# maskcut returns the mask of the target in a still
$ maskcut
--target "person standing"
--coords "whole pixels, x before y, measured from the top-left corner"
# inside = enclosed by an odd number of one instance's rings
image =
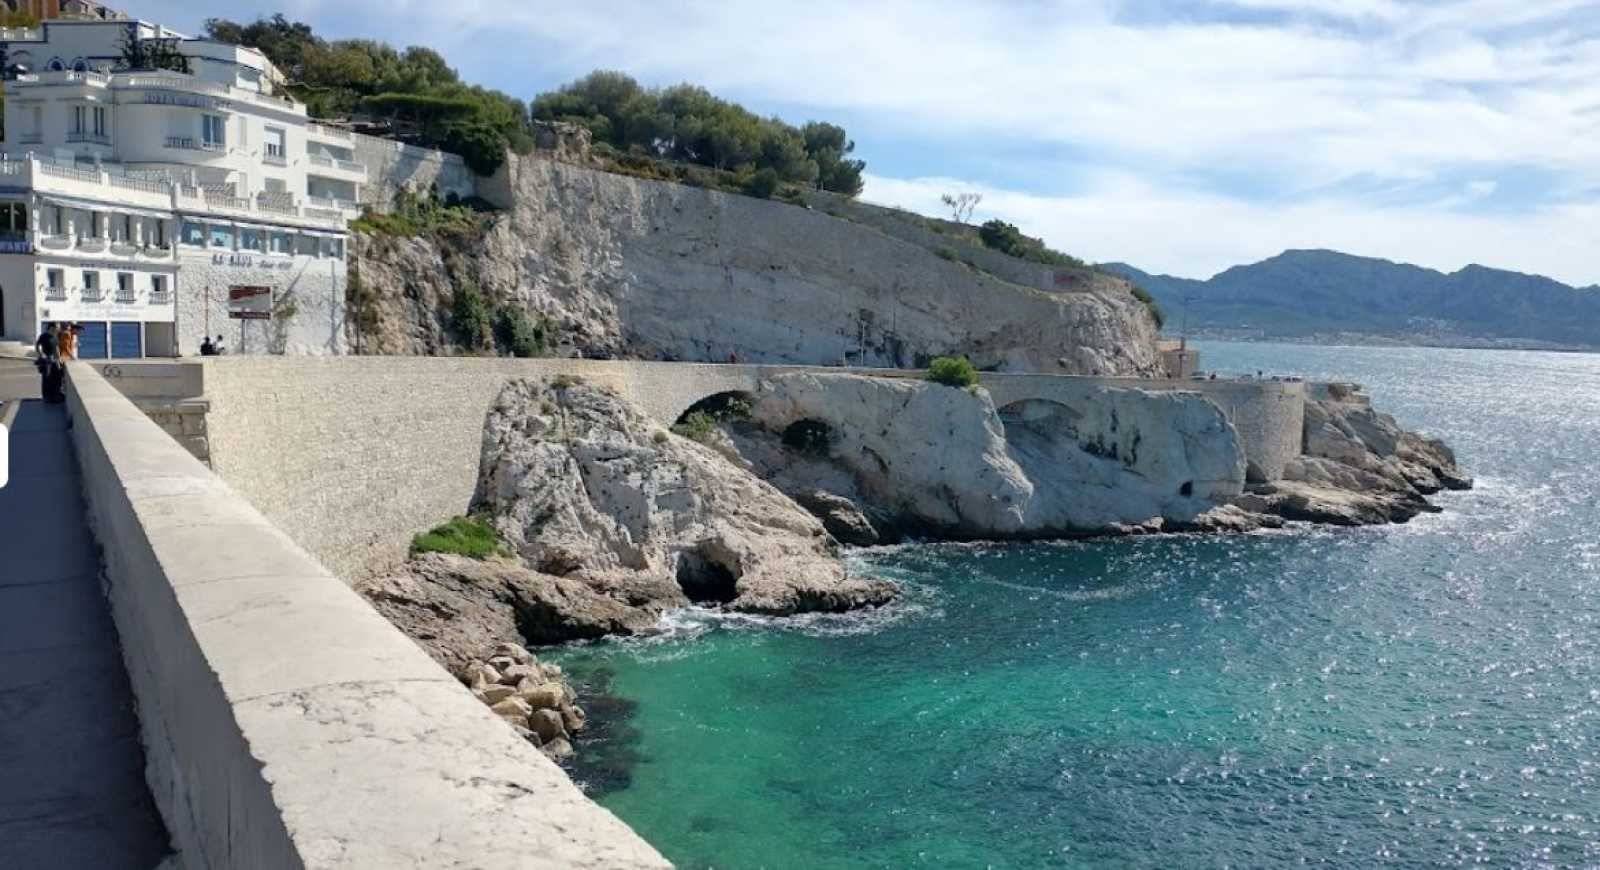
[[[41,396],[45,402],[55,404],[64,401],[61,387],[64,377],[64,367],[60,359],[59,328],[56,323],[50,323],[36,341],[34,348],[37,356],[35,363],[41,375]]]
[[[82,326],[75,324],[67,324],[61,330],[58,336],[59,356],[62,362],[77,359],[76,353],[78,337]]]

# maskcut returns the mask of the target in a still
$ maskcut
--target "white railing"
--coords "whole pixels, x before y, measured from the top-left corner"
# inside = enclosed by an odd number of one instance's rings
[[[156,193],[168,193],[171,186],[165,183],[136,178],[128,176],[110,175],[110,183],[114,186],[125,189]]]
[[[335,161],[337,167],[342,170],[365,174],[367,170],[366,165],[355,161],[339,159]]]
[[[169,290],[152,290],[149,295],[149,303],[153,305],[163,305],[172,303],[172,292]]]
[[[264,164],[278,166],[287,166],[287,159],[285,155],[279,152],[274,152],[269,150],[263,153],[262,160]]]
[[[196,138],[184,136],[168,136],[165,140],[165,147],[171,149],[194,150],[199,150]]]
[[[104,252],[107,248],[107,240],[102,237],[80,237],[77,244],[78,250],[90,253],[97,253]]]
[[[120,304],[131,304],[137,301],[136,291],[119,289],[115,294],[114,301]]]
[[[105,299],[105,292],[103,288],[95,287],[84,287],[80,289],[81,299],[86,302],[96,302]]]
[[[332,168],[336,165],[334,158],[324,154],[316,153],[310,153],[307,158],[311,164],[321,167]]]
[[[185,91],[258,103],[303,114],[303,108],[293,100],[208,81],[189,75],[174,73],[133,73],[122,76],[122,82],[129,88],[152,88]]]
[[[354,135],[351,131],[334,128],[319,124],[308,124],[306,130],[309,135],[345,141],[353,141]]]
[[[136,254],[138,249],[131,241],[124,239],[116,239],[111,242],[110,247],[111,252],[120,256],[132,256]]]
[[[39,169],[44,174],[63,178],[96,183],[100,182],[100,172],[93,170],[86,170],[46,161],[39,161]]]
[[[46,301],[67,301],[69,295],[67,288],[60,286],[46,286],[44,293],[44,297]]]
[[[71,237],[63,234],[41,233],[38,237],[38,245],[43,248],[54,250],[64,250],[72,247],[72,241]]]
[[[107,146],[111,145],[111,139],[109,135],[102,133],[96,133],[85,131],[69,131],[66,136],[67,143],[84,143],[105,145]]]

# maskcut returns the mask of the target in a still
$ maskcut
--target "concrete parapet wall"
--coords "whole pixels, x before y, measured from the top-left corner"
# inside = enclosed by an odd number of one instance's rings
[[[415,645],[173,440],[86,362],[69,364],[69,407],[91,523],[103,551],[107,592],[139,710],[150,787],[186,866],[249,868],[592,867],[662,867],[666,862],[611,814],[586,800],[557,767],[512,731]],[[318,445],[279,441],[263,465]]]

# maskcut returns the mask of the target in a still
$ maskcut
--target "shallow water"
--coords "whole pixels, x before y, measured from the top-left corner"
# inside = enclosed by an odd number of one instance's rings
[[[577,774],[614,811],[682,867],[906,867],[1408,865],[1597,865],[1600,852],[1600,357],[1516,352],[1204,344],[1208,367],[1358,380],[1406,425],[1446,437],[1480,488],[1438,498],[1448,511],[1395,527],[1355,530],[1304,529],[1235,538],[1170,537],[1008,546],[931,545],[858,552],[856,567],[904,580],[907,598],[881,614],[777,621],[683,613],[669,638],[568,648],[558,656],[592,688],[600,725]]]

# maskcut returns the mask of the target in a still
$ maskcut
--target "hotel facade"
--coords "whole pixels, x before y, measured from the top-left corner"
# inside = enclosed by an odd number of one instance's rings
[[[0,29],[6,92],[0,162],[0,338],[29,344],[49,322],[83,323],[79,354],[84,358],[191,355],[205,337],[222,335],[231,352],[344,353],[347,228],[369,174],[356,158],[357,136],[309,122],[303,105],[281,94],[281,74],[256,50],[181,35],[151,23],[129,20],[51,20],[30,29]],[[189,71],[137,68],[136,58],[180,54]]]

